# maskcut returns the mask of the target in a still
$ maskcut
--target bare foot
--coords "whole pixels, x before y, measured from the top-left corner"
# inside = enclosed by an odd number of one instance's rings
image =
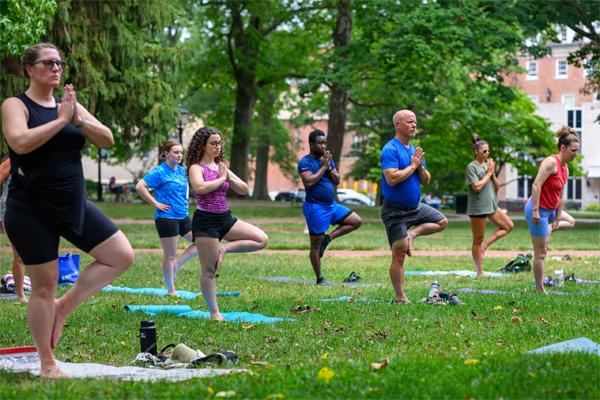
[[[219,253],[217,259],[217,260],[215,263],[215,270],[218,269],[222,262],[224,258],[225,253],[225,249],[223,245],[219,245]]]
[[[176,291],[175,290],[173,291],[168,291],[167,295],[169,296],[178,297],[179,297]]]
[[[410,257],[411,255],[412,257],[413,244],[414,236],[409,232],[407,235],[407,242],[406,255]]]
[[[220,312],[216,312],[216,313],[211,312],[210,314],[210,318],[213,320],[222,321],[224,321],[224,318]]]
[[[483,271],[477,271],[477,272],[476,276],[479,277],[484,277],[488,275]]]
[[[19,296],[18,298],[17,296],[17,301],[23,303],[28,303],[28,299],[29,300],[27,296]]]
[[[54,323],[52,331],[51,344],[51,350],[55,350],[58,342],[61,336],[64,325],[66,319],[66,315],[63,315],[63,308],[64,308],[58,300],[55,300],[55,316]]]
[[[542,287],[536,286],[537,291],[541,294],[547,295],[548,293],[542,285]]]
[[[395,304],[409,304],[410,302],[410,301],[405,295],[404,297],[396,298],[392,301]]]
[[[69,378],[69,375],[68,375],[59,369],[58,366],[54,365],[49,367],[44,367],[40,369],[40,376],[41,378],[50,379],[62,379]]]

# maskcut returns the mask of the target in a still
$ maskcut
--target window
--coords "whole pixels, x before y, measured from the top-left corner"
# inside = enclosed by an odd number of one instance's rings
[[[581,149],[583,147],[582,128],[582,109],[571,109],[567,111],[567,125],[572,128],[575,129],[579,137]]]
[[[586,61],[583,66],[584,68],[584,78],[588,78],[592,76],[593,72],[593,67],[591,63],[591,60],[586,60]]]
[[[568,179],[566,192],[567,196],[567,200],[582,200],[582,177],[569,177]]]
[[[531,195],[533,179],[531,177],[527,176],[519,176],[517,180],[517,194],[518,198],[526,199],[530,197]]]
[[[568,38],[567,33],[567,28],[565,27],[561,27],[560,29],[559,38],[561,42],[566,42]]]
[[[568,76],[568,71],[567,62],[565,59],[561,59],[556,61],[556,78],[559,79],[566,79]]]
[[[561,103],[566,106],[564,107],[570,108],[574,108],[575,106],[575,95],[573,94],[564,94],[562,95],[561,96]]]
[[[527,73],[526,80],[537,80],[538,78],[538,66],[537,61],[528,61],[526,64]]]

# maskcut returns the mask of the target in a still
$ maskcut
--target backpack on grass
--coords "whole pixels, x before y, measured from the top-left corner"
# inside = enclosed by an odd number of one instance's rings
[[[505,265],[500,271],[510,273],[515,273],[527,271],[531,271],[532,268],[531,263],[532,253],[526,254],[528,255],[518,254],[516,258]]]

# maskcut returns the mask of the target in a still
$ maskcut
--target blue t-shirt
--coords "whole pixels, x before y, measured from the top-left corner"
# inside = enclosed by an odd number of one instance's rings
[[[420,200],[420,177],[416,170],[408,179],[393,186],[389,185],[382,172],[382,193],[385,199],[400,206],[410,208],[416,208]],[[398,139],[394,137],[383,148],[381,154],[381,165],[382,171],[389,168],[403,169],[409,166],[411,157],[417,149],[411,144],[407,147],[402,144]],[[423,159],[423,167],[426,169],[425,159]]]
[[[172,206],[168,211],[163,211],[156,209],[155,218],[183,219],[189,216],[188,203],[188,183],[185,169],[179,164],[174,171],[165,162],[152,169],[143,179],[149,188],[154,189],[154,196],[157,201]]]
[[[305,201],[313,203],[329,205],[334,203],[335,199],[334,194],[334,185],[327,171],[325,172],[318,182],[310,188],[306,186],[306,197]],[[309,171],[314,174],[321,168],[321,161],[308,154],[301,159],[298,164],[298,170],[301,175],[307,171]],[[332,159],[331,162],[331,170],[335,169],[335,165]]]

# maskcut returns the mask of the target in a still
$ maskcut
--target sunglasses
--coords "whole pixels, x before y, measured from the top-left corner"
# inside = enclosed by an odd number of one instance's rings
[[[33,65],[40,63],[48,70],[52,70],[55,64],[60,70],[62,70],[66,67],[66,63],[65,62],[61,60],[57,61],[51,60],[40,60],[30,64]]]

